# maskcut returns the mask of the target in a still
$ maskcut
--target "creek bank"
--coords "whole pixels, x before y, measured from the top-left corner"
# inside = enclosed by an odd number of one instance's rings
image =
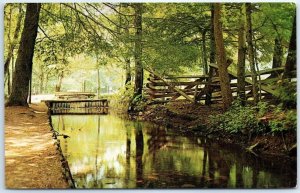
[[[209,120],[209,116],[212,116],[220,114],[224,112],[220,105],[216,105],[208,106],[183,102],[175,102],[171,103],[168,103],[164,105],[148,105],[143,112],[136,113],[131,117],[146,121],[150,121],[156,124],[165,126],[169,128],[172,128],[183,134],[197,136],[206,137],[217,141],[221,144],[234,144],[239,146],[246,151],[257,156],[270,157],[280,157],[286,159],[296,160],[296,149],[289,151],[296,143],[296,132],[288,132],[283,135],[277,134],[270,132],[258,134],[254,134],[250,136],[239,133],[237,134],[231,134],[222,130],[217,130],[211,131],[208,129],[210,125]]]
[[[66,164],[59,151],[60,146],[53,133],[49,122],[46,105],[42,104],[33,104],[28,107],[22,107],[18,106],[8,107],[5,108],[5,180],[6,188],[15,189],[29,189],[54,188],[58,189],[67,188],[71,188],[70,180],[66,174],[64,165]]]

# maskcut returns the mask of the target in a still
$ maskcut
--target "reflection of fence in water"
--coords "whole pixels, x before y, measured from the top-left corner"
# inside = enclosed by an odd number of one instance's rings
[[[85,101],[50,101],[48,104],[50,108],[51,112],[51,114],[107,114],[108,112],[108,101],[106,100],[96,100],[90,101],[92,100],[87,100]]]

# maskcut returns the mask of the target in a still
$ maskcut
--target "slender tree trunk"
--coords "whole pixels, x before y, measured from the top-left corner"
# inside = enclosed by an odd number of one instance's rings
[[[129,56],[127,56],[126,55],[125,62],[126,67],[125,65],[126,74],[125,81],[125,85],[129,85],[131,82],[131,73],[130,60]],[[128,38],[129,34],[129,29],[127,28],[126,27],[125,32],[125,33]]]
[[[258,90],[257,75],[255,67],[254,56],[254,50],[252,38],[253,36],[252,28],[251,13],[252,8],[251,7],[251,3],[246,3],[246,14],[247,28],[247,32],[246,37],[247,35],[248,51],[248,55],[250,67],[252,78],[253,87],[252,90],[254,99],[254,103],[257,104],[259,100],[258,95]]]
[[[202,52],[203,56],[202,54],[203,62],[203,66],[204,74],[208,74],[208,67],[207,58],[206,43],[206,30],[203,30],[202,33]]]
[[[296,14],[295,14],[293,23],[293,27],[291,36],[289,46],[288,54],[286,62],[284,71],[283,78],[292,78],[292,73],[290,73],[294,70],[296,70]]]
[[[42,94],[43,93],[44,83],[44,73],[43,70],[40,76],[40,80],[39,87],[40,85],[39,89],[39,93]]]
[[[215,46],[214,29],[214,7],[212,3],[211,8],[211,18],[210,25],[211,23],[210,30],[210,63],[215,63]],[[210,105],[211,104],[211,100],[213,89],[211,86],[213,74],[214,74],[214,70],[213,68],[209,68],[209,75],[207,87],[207,92],[205,98],[205,103],[206,105]]]
[[[98,100],[100,97],[101,92],[100,81],[100,69],[97,69],[97,94]]]
[[[19,48],[18,52],[18,56],[16,62],[16,66],[15,73],[13,77],[12,92],[6,105],[8,106],[19,105],[24,106],[28,106],[27,100],[29,88],[29,83],[32,70],[32,61],[34,52],[34,48],[38,29],[38,24],[39,16],[41,5],[40,3],[28,3],[27,6],[25,20]]]
[[[9,66],[11,59],[12,58],[15,47],[16,47],[19,36],[20,31],[21,27],[21,23],[23,15],[22,10],[22,6],[21,3],[19,6],[19,10],[17,22],[14,34],[13,39],[10,43],[8,55],[5,61],[4,66],[4,71],[6,75],[8,71],[9,70]]]
[[[231,91],[229,73],[228,75],[227,67],[226,54],[224,46],[223,35],[221,23],[220,18],[221,20],[221,4],[219,3],[215,3],[214,6],[214,33],[216,45],[217,62],[218,66],[220,82],[223,105],[224,109],[226,109],[230,107],[233,100]]]
[[[126,70],[125,85],[130,85],[131,81],[131,70],[130,63],[130,59],[129,58],[125,60],[126,65],[125,69],[126,67],[125,71]]]
[[[61,90],[62,81],[64,77],[64,71],[61,71],[61,72],[58,77],[58,81],[56,87],[55,92],[60,92]]]
[[[243,106],[245,103],[245,65],[246,49],[246,45],[245,24],[245,9],[244,11],[245,6],[246,5],[242,4],[240,12],[239,30],[238,37],[238,55],[237,74],[237,93],[238,97],[241,99]]]
[[[135,62],[135,80],[134,95],[136,96],[142,94],[143,82],[143,77],[144,75],[142,63],[142,14],[143,4],[141,3],[136,3],[134,4],[135,16],[134,21],[136,30],[135,35],[135,50],[134,54]]]
[[[279,37],[276,37],[274,41],[274,47],[273,60],[272,67],[273,69],[279,67],[283,66],[282,65],[283,53],[283,49],[281,43],[281,41]],[[276,72],[272,72],[270,76],[267,78],[274,78],[279,77],[279,74]]]

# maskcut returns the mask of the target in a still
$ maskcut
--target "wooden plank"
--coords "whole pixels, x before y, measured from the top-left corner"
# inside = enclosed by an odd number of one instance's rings
[[[173,79],[188,78],[192,78],[203,79],[208,78],[208,75],[188,75],[174,76],[168,75],[170,76],[165,76],[161,78],[168,79]],[[154,80],[158,80],[159,78],[154,76],[151,74],[150,73],[151,78],[152,76]]]
[[[149,86],[153,87],[158,86],[171,86],[169,85],[176,86],[189,86],[204,85],[209,84],[206,82],[197,82],[199,81],[195,82],[166,82],[168,81],[164,82],[157,82],[149,81],[151,82]]]
[[[171,89],[144,89],[145,92],[152,94],[162,94],[169,93],[173,93],[175,92]],[[194,92],[197,90],[195,89],[184,89],[184,92]]]
[[[168,97],[172,97],[177,94],[177,92],[173,92],[171,93],[162,93],[164,94],[160,93],[158,93],[152,94],[154,93],[149,93],[149,95],[153,98],[161,98]],[[185,94],[190,95],[192,95],[193,96],[195,92],[185,92]]]
[[[268,69],[257,71],[257,75],[261,75],[270,74],[273,72],[283,73],[282,72],[284,71],[284,67],[278,67],[276,68]],[[251,71],[250,73],[249,71],[245,73],[245,76],[251,76]]]
[[[175,87],[176,86],[166,81],[162,78],[155,72],[153,71],[149,71],[148,69],[148,71],[158,77],[167,85],[175,91],[182,95],[184,97],[191,102],[193,102],[195,101],[181,90]]]
[[[58,99],[54,99],[52,100],[43,100],[40,102],[46,102],[57,103],[61,103],[61,102],[65,103],[80,102],[108,102],[108,100],[106,99],[76,99],[68,100]]]
[[[268,86],[262,84],[261,87],[261,89],[272,94],[277,97],[279,96],[279,93],[273,90]],[[231,70],[229,69],[228,68],[228,73],[236,77],[237,77],[237,74]],[[253,83],[251,79],[249,78],[245,78],[245,81],[250,84],[252,85]],[[210,66],[214,68],[218,68],[219,67],[215,64],[209,64]]]

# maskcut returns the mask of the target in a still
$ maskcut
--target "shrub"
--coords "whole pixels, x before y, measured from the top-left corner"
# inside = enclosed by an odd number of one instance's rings
[[[281,112],[275,119],[271,120],[270,119],[269,125],[273,133],[274,132],[280,132],[292,130],[296,130],[297,126],[297,115],[296,110],[288,110],[286,111],[281,111]]]
[[[215,116],[210,116],[209,119],[211,124],[211,128],[214,129],[218,128],[227,132],[232,133],[237,133],[248,134],[258,132],[260,129],[260,125],[259,127],[257,116],[257,112],[255,108],[248,106],[242,106],[240,102],[239,101],[235,101],[229,110],[222,114]]]
[[[279,99],[282,104],[283,102],[283,106],[289,108],[295,108],[296,106],[297,101],[297,97],[296,93],[297,93],[296,85],[292,82],[288,83],[285,83],[281,85],[277,88],[277,92],[279,93]]]
[[[111,107],[120,111],[125,112],[127,111],[130,105],[131,101],[133,97],[134,91],[134,86],[129,84],[125,86],[127,87],[121,88],[118,92],[118,93],[111,97]]]

